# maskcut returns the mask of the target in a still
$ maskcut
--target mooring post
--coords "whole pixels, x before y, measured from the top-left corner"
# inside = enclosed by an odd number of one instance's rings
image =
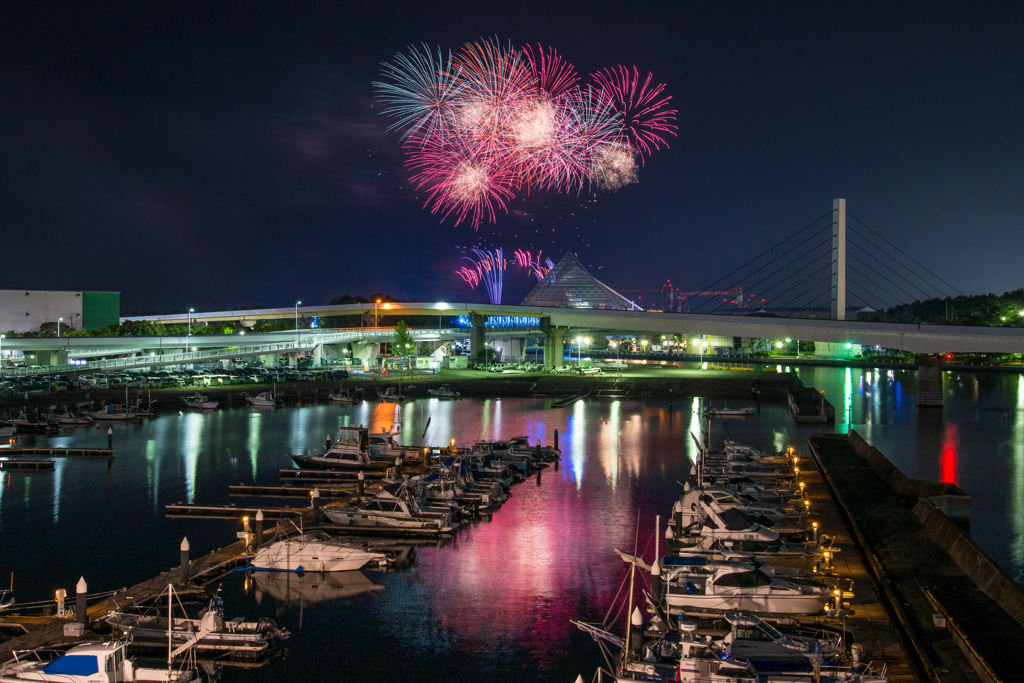
[[[559,433],[557,429],[555,429],[553,434],[554,438],[554,449],[558,451],[559,445],[558,447],[559,441]]]
[[[629,646],[632,651],[634,657],[639,658],[642,650],[643,636],[643,617],[638,605],[631,614],[631,636]]]
[[[671,408],[673,404],[674,390],[675,389],[671,388],[669,390],[669,404],[670,408]]]
[[[263,543],[264,521],[264,516],[260,508],[255,515],[254,540],[254,551],[258,550]]]
[[[332,440],[331,435],[332,434],[328,433],[325,440],[326,451],[330,451],[330,450],[332,446]]]
[[[87,612],[87,584],[83,576],[76,585],[76,618],[78,622],[88,625],[89,619]]]
[[[395,464],[396,477],[401,477],[402,459],[400,456],[396,457]]]
[[[320,513],[320,496],[318,488],[314,488],[314,489],[311,495],[312,501],[311,505],[312,507],[313,519],[314,523],[318,523],[320,518],[319,511]]]
[[[180,583],[185,584],[189,582],[190,562],[190,546],[186,536],[182,541],[180,547]]]
[[[111,451],[113,450],[112,442],[113,440],[113,432],[112,427],[108,427],[107,435],[108,437],[108,444],[107,449]]]
[[[362,471],[360,471],[357,478],[358,480],[358,494],[361,498],[364,494],[365,490],[365,477]]]

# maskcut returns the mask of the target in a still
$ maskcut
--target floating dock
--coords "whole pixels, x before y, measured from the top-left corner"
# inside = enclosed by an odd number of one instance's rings
[[[0,456],[42,456],[66,458],[90,458],[109,459],[114,457],[114,449],[98,448],[74,448],[52,447],[12,447],[8,448],[0,448]]]
[[[50,460],[0,460],[0,470],[7,471],[50,471],[54,469],[55,465],[54,461]]]

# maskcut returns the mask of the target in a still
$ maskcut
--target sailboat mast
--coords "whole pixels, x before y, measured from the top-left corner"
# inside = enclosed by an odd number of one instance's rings
[[[633,602],[635,578],[636,559],[635,556],[631,563],[630,574],[630,587],[628,603],[627,618],[627,626],[626,637],[624,645],[623,654],[624,659],[628,662],[631,639]]]

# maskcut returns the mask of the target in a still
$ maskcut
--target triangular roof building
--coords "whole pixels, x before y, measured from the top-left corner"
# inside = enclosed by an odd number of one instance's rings
[[[628,310],[642,310],[639,306],[596,279],[580,263],[575,254],[568,252],[531,291],[522,302],[523,306],[574,308]]]

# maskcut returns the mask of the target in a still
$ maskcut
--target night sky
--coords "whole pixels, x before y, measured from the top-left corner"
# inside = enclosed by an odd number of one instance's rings
[[[424,300],[477,301],[482,296],[453,275],[465,244],[541,250],[555,260],[573,250],[597,277],[613,287],[651,287],[669,279],[685,288],[699,289],[831,209],[833,197],[846,196],[849,211],[966,293],[999,292],[1024,286],[1020,265],[1024,208],[1024,59],[1021,6],[1007,13],[997,4],[832,3],[614,3],[500,3],[391,5],[377,2],[291,3],[19,3],[6,3],[0,23],[0,215],[3,224],[0,289],[121,290],[123,313],[246,305],[286,306],[378,291]],[[678,112],[679,136],[646,163],[638,184],[596,197],[535,193],[480,229],[431,216],[409,184],[397,133],[390,133],[372,94],[380,64],[415,42],[456,50],[467,41],[495,35],[516,45],[538,42],[556,47],[584,76],[603,67],[634,64],[667,84]],[[506,303],[516,303],[531,284],[522,270],[506,273]]]

